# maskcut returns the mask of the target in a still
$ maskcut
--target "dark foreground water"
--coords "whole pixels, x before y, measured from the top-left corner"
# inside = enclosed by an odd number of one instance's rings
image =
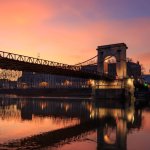
[[[9,150],[18,149],[27,149],[60,150],[102,150],[106,149],[125,150],[150,150],[150,108],[134,109],[134,105],[130,104],[122,104],[114,102],[102,101],[98,101],[96,102],[91,99],[77,98],[56,98],[58,97],[53,98],[35,97],[29,98],[4,95],[0,97],[0,149],[11,149]]]

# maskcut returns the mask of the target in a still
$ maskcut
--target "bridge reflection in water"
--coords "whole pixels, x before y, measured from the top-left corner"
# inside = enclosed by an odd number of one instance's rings
[[[36,149],[47,147],[59,146],[67,143],[72,141],[76,141],[82,139],[82,137],[86,136],[92,133],[97,132],[97,141],[93,141],[97,143],[97,149],[123,149],[123,150],[127,149],[127,135],[129,131],[135,128],[140,128],[142,120],[142,113],[140,109],[135,111],[132,105],[117,104],[113,104],[110,102],[92,102],[92,100],[64,99],[58,99],[32,98],[17,98],[1,97],[0,102],[0,118],[7,119],[18,119],[32,121],[33,117],[37,116],[42,118],[47,117],[58,119],[58,123],[62,121],[76,119],[77,121],[73,124],[54,130],[36,134],[15,140],[8,141],[3,143],[1,143],[0,147],[4,148],[29,149]]]

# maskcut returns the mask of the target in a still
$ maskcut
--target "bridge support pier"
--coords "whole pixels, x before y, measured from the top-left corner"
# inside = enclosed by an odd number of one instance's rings
[[[94,81],[94,84],[92,86],[92,97],[98,99],[128,99],[134,96],[134,87],[133,83],[134,79],[128,78],[130,79],[123,79],[111,81]]]
[[[101,81],[103,80],[95,82],[95,84],[92,88],[92,96],[96,99],[119,99],[123,97],[124,93],[124,82],[118,80],[112,81]]]
[[[96,93],[96,82],[98,81],[93,80],[92,85],[92,95],[91,93],[92,98],[94,98]]]
[[[126,99],[131,99],[131,102],[134,102],[135,98],[134,97],[134,89],[135,91],[134,84],[134,79],[132,78],[128,78],[127,80],[126,78],[125,87],[125,95]]]

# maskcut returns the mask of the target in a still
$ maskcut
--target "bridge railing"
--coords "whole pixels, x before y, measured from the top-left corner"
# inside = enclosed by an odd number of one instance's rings
[[[77,71],[85,72],[94,74],[98,74],[98,72],[86,69],[82,70],[82,66],[70,65],[57,62],[46,60],[32,57],[21,55],[13,53],[8,52],[0,51],[0,58],[4,58],[6,59],[19,61],[24,62],[36,64],[45,65],[59,68],[64,69],[72,70]]]
[[[14,60],[26,62],[30,63],[39,64],[46,65],[62,67],[69,68],[75,67],[74,66],[61,63],[47,60],[37,58],[21,55],[12,53],[1,51],[0,52],[0,57],[1,57]],[[76,69],[78,69],[81,67],[76,67]]]

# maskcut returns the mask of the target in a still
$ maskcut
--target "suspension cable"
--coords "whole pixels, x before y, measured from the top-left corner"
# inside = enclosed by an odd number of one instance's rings
[[[77,66],[78,66],[91,60],[97,57],[98,55],[95,56],[85,61],[81,62],[77,64],[74,65]]]

